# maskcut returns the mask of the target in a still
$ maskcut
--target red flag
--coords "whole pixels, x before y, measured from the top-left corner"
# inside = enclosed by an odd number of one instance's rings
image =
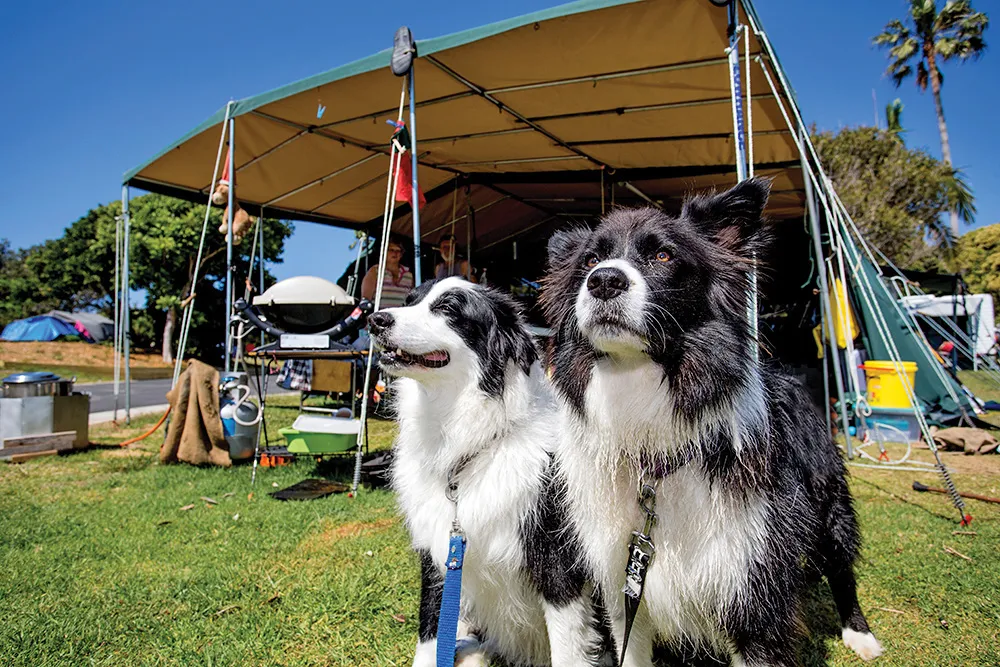
[[[412,183],[412,161],[408,153],[403,153],[400,159],[399,169],[397,171],[396,195],[395,197],[396,201],[407,201],[413,208]],[[426,199],[418,184],[418,191],[419,207],[422,208],[426,203]]]

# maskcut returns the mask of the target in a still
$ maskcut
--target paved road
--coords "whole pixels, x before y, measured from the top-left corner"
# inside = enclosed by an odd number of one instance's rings
[[[146,406],[165,405],[167,401],[165,396],[171,385],[171,379],[133,381],[131,389],[131,406],[134,408]],[[110,382],[75,385],[74,390],[91,394],[90,413],[109,411],[115,409],[114,384]],[[290,393],[278,387],[275,382],[275,376],[270,376],[269,380],[268,393]],[[120,385],[119,409],[124,409],[124,385]],[[257,391],[254,389],[254,397]]]

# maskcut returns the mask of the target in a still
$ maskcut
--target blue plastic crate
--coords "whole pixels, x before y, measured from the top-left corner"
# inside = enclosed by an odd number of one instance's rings
[[[872,439],[880,440],[886,442],[894,442],[903,439],[908,442],[915,442],[920,440],[922,436],[919,423],[913,410],[908,408],[871,408],[872,414],[866,417],[867,430],[871,435]]]

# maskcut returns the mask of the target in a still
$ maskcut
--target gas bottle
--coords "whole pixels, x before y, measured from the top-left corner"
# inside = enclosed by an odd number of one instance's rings
[[[225,438],[228,445],[231,459],[235,461],[253,457],[261,414],[259,407],[249,399],[250,391],[247,374],[242,372],[228,372],[220,375],[220,414]]]

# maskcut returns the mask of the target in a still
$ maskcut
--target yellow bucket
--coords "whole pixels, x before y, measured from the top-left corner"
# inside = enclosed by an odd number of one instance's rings
[[[904,384],[897,371],[897,364],[891,361],[876,361],[866,361],[862,366],[866,373],[867,389],[867,401],[872,408],[911,408],[912,404],[909,398]],[[915,391],[915,377],[917,370],[917,363],[903,361],[900,364],[908,379],[908,383],[911,391]]]

